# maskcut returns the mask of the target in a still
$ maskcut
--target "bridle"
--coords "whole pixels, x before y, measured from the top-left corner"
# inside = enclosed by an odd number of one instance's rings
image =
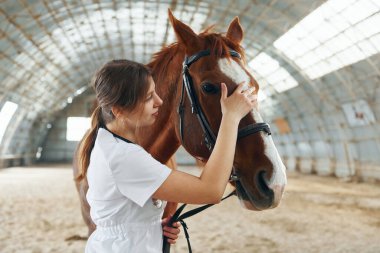
[[[178,107],[179,119],[179,128],[181,143],[184,144],[183,131],[184,112],[185,106],[184,104],[185,102],[184,90],[186,90],[187,96],[190,102],[192,114],[196,114],[201,127],[203,131],[204,138],[206,146],[210,152],[211,152],[215,144],[216,137],[211,128],[199,102],[195,92],[193,83],[192,78],[189,72],[189,69],[191,65],[201,58],[210,55],[210,50],[203,50],[194,55],[185,58],[183,64],[183,68],[182,72],[183,78],[181,96],[180,102]],[[262,131],[270,135],[271,134],[269,124],[262,122],[264,123],[258,123],[250,124],[238,130],[238,140],[249,135]],[[239,53],[233,50],[229,50],[230,55],[237,58],[242,59]]]
[[[180,102],[178,107],[179,121],[179,125],[180,139],[183,146],[184,144],[183,131],[183,127],[185,103],[184,91],[186,90],[187,96],[191,105],[191,112],[196,115],[202,129],[206,147],[211,152],[216,142],[216,138],[200,105],[194,89],[193,81],[189,71],[190,66],[195,62],[201,58],[210,55],[210,50],[204,50],[184,59],[182,72],[183,78]],[[189,237],[187,230],[187,225],[183,220],[194,215],[214,205],[212,204],[207,204],[189,211],[181,215],[181,213],[187,204],[183,204],[180,208],[178,208],[168,223],[170,225],[175,222],[180,222],[184,230],[189,250],[190,253],[192,252]],[[238,130],[238,135],[237,140],[247,136],[261,131],[271,135],[269,124],[263,122],[259,123],[250,124]],[[236,186],[240,191],[244,191],[244,190],[240,182],[240,177],[233,167],[229,182],[236,182]],[[163,253],[170,253],[170,245],[164,237],[163,248]],[[240,53],[230,49],[229,52],[231,56],[241,59]],[[222,199],[222,201],[236,194],[236,191],[234,191]]]
[[[183,64],[182,74],[183,78],[180,102],[178,107],[179,121],[179,129],[181,144],[184,145],[184,133],[183,135],[185,100],[184,92],[186,89],[187,96],[190,102],[191,106],[191,110],[192,114],[196,114],[200,125],[202,129],[206,147],[211,152],[216,142],[216,138],[200,105],[194,89],[193,81],[189,71],[190,66],[198,60],[203,57],[210,56],[210,50],[203,50],[189,57],[185,57]],[[253,134],[263,131],[269,135],[271,135],[270,127],[268,123],[263,122],[261,123],[256,123],[250,124],[238,130],[238,140],[247,136]],[[239,181],[239,176],[234,168],[233,169],[230,177],[230,181]],[[241,59],[240,54],[234,50],[230,49],[229,52],[231,56]]]

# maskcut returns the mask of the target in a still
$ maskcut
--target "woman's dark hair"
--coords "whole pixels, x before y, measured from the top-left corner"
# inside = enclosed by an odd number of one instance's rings
[[[141,104],[149,89],[149,78],[151,74],[150,70],[142,64],[127,60],[114,60],[105,64],[95,75],[92,82],[98,104],[91,117],[91,127],[82,140],[79,147],[79,173],[75,180],[80,181],[86,177],[87,170],[90,160],[91,152],[94,146],[97,133],[100,126],[109,123],[115,118],[111,110],[113,106],[117,106],[133,110]]]

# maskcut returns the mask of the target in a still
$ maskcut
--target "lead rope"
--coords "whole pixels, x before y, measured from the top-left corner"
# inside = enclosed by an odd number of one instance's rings
[[[177,210],[171,218],[169,222],[168,221],[169,226],[174,223],[176,222],[180,222],[181,226],[182,225],[187,242],[189,253],[192,253],[192,250],[189,237],[187,224],[185,223],[184,219],[188,218],[210,207],[214,205],[215,204],[208,204],[191,210],[181,215],[180,215],[183,210],[187,204],[183,204]],[[170,245],[167,240],[167,237],[164,236],[163,249],[163,253],[170,253]],[[222,201],[236,194],[236,193],[235,189],[234,191],[230,193],[230,194],[220,200]]]

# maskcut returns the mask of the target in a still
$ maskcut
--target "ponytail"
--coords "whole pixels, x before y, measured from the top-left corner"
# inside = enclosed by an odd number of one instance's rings
[[[99,127],[104,124],[102,116],[102,108],[98,105],[92,114],[91,119],[91,128],[87,131],[80,144],[79,149],[79,156],[78,154],[79,160],[79,172],[76,178],[75,179],[76,181],[80,181],[86,178],[87,170],[90,162],[90,158],[93,147],[94,147],[95,141]]]

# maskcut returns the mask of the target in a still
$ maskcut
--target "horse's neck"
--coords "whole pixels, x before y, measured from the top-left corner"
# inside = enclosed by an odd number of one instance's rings
[[[159,110],[159,115],[155,123],[150,127],[143,129],[140,133],[139,138],[143,147],[157,159],[162,163],[166,163],[173,155],[181,144],[176,134],[175,127],[175,120],[177,120],[177,107],[181,79],[182,63],[185,53],[177,47],[167,47],[157,54],[152,62],[148,64],[152,71],[153,78],[156,84],[156,90],[158,94],[163,100],[163,104]]]

